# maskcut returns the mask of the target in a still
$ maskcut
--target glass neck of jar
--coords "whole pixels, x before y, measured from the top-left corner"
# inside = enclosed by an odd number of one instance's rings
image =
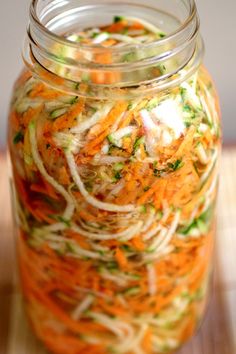
[[[199,33],[199,20],[194,0],[181,0],[185,7],[186,15],[184,19],[178,19],[178,27],[174,31],[160,39],[147,44],[131,44],[120,47],[112,47],[106,48],[98,45],[88,46],[73,42],[65,38],[65,34],[68,30],[68,24],[70,24],[70,31],[76,30],[76,24],[81,22],[83,18],[87,18],[97,11],[107,13],[118,11],[117,4],[112,1],[90,1],[91,6],[85,7],[87,1],[81,1],[78,5],[78,1],[46,0],[32,0],[30,12],[30,23],[25,41],[23,57],[26,64],[33,74],[53,86],[71,93],[91,97],[106,98],[110,95],[114,98],[139,96],[148,94],[154,91],[161,91],[178,85],[192,75],[198,68],[202,61],[204,47],[202,39]],[[140,6],[140,0],[134,0],[130,10],[132,11],[132,6]],[[152,8],[152,11],[161,11],[157,3],[157,8]],[[106,58],[110,60],[98,60],[98,58]],[[88,23],[87,28],[91,27],[92,23]],[[147,12],[150,11],[150,7],[146,7]],[[142,7],[143,15],[146,8]]]

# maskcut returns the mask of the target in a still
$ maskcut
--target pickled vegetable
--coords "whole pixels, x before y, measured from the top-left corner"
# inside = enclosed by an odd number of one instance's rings
[[[69,95],[52,87],[28,73],[23,73],[16,86],[10,117],[9,141],[15,189],[14,195],[17,211],[20,274],[28,315],[38,336],[52,352],[64,354],[140,353],[167,353],[177,349],[190,337],[198,326],[206,303],[212,256],[214,224],[214,208],[217,188],[220,141],[219,113],[215,92],[207,72],[202,68],[189,79],[173,89],[150,96],[126,100],[85,98]],[[99,45],[107,47],[124,46],[130,43],[148,43],[166,36],[161,30],[141,20],[116,16],[113,24],[66,35],[69,40],[90,45]],[[109,73],[105,78],[97,73],[83,79],[87,82],[105,83],[118,73]],[[107,56],[98,58],[98,63],[109,63],[109,50]],[[160,75],[166,70],[164,66],[156,68]],[[129,61],[129,56],[125,56],[124,61]]]

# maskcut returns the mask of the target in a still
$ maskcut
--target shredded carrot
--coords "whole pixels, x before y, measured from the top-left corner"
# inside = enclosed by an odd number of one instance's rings
[[[23,115],[23,125],[26,127],[28,127],[29,124],[34,117],[38,117],[38,115],[42,112],[43,106],[44,105],[40,105],[36,108],[35,109],[30,107]]]
[[[113,39],[109,39],[103,42],[103,46],[108,47],[115,45],[117,42],[117,41]]]
[[[127,258],[125,256],[124,252],[119,248],[117,248],[115,252],[115,257],[118,263],[121,268],[126,268],[127,266]]]
[[[59,171],[59,175],[58,177],[59,183],[63,184],[64,185],[69,185],[70,183],[70,177],[65,166],[61,166],[63,167],[60,167]]]
[[[118,33],[123,31],[127,25],[127,21],[123,20],[112,24],[109,26],[104,28],[105,31],[112,33]]]
[[[144,29],[144,25],[141,23],[137,21],[135,21],[135,23],[134,21],[130,27],[131,30],[140,30]]]
[[[37,84],[38,85],[34,87],[29,94],[29,97],[33,98],[37,97],[43,92],[45,88],[45,84],[42,82],[40,82]]]
[[[193,143],[194,134],[196,130],[195,126],[191,126],[188,131],[186,135],[183,139],[182,143],[179,147],[175,154],[173,155],[171,160],[173,160],[183,156],[186,152],[191,151],[191,147]]]
[[[79,212],[80,218],[81,216],[84,220],[89,221],[97,221],[99,217],[97,216],[99,215],[92,215],[92,214],[87,212],[85,209],[81,209]]]
[[[49,224],[54,224],[56,221],[49,215],[53,215],[53,211],[51,209],[47,209],[47,207],[44,203],[37,201],[36,201],[33,206],[33,211],[32,213],[37,220],[41,222],[43,222],[43,221]]]
[[[96,354],[106,354],[102,345],[88,344],[80,339],[68,334],[58,334],[57,332],[53,331],[49,328],[49,330],[46,326],[43,334],[43,338],[45,338],[45,342],[50,351],[60,354]]]
[[[133,238],[131,242],[135,249],[137,249],[139,251],[144,251],[145,249],[145,243],[142,241],[141,236],[137,236]]]
[[[78,115],[83,111],[85,102],[84,99],[81,98],[78,103],[74,104],[70,110],[66,113],[58,118],[53,122],[52,130],[55,132],[61,130],[62,130],[73,127],[76,124]]]
[[[115,316],[124,316],[127,310],[126,309],[122,307],[116,302],[115,306],[107,303],[107,302],[104,301],[104,299],[100,299],[98,303],[98,308],[102,308],[104,311],[109,313],[110,315]]]
[[[148,353],[152,351],[152,336],[153,334],[151,329],[149,328],[148,328],[145,333],[144,337],[142,341],[142,347],[146,354],[147,353]]]
[[[163,194],[167,185],[167,180],[163,179],[158,179],[158,180],[154,182],[150,189],[149,189],[138,199],[137,204],[139,205],[143,204],[152,197],[155,192],[160,191],[162,195],[160,197],[162,198],[163,196]],[[156,197],[155,203],[157,203],[157,199]],[[162,199],[160,199],[160,203],[162,200]],[[159,200],[159,197],[158,198]]]
[[[53,199],[58,200],[59,200],[59,198],[55,190],[47,181],[43,179],[43,184],[38,184],[32,183],[30,187],[31,190],[33,191],[47,195]]]
[[[107,136],[109,132],[109,129],[104,130],[106,131],[101,132],[99,136],[96,137],[92,140],[86,145],[86,148],[84,148],[84,152],[88,155],[93,155],[100,150],[100,146],[103,141],[104,141]]]
[[[66,231],[66,233],[68,236],[69,237],[77,242],[83,249],[90,250],[91,248],[91,247],[87,241],[84,237],[75,232],[68,230],[70,231]]]
[[[90,129],[88,136],[89,139],[92,139],[97,136],[103,131],[104,131],[108,128],[114,123],[117,118],[119,118],[122,113],[124,113],[127,107],[127,102],[126,102],[121,101],[117,102],[113,109],[110,111],[106,117],[102,118],[100,122]]]

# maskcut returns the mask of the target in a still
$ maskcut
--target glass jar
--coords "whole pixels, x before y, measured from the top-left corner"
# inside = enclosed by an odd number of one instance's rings
[[[199,33],[199,21],[194,0],[149,0],[91,1],[32,0],[29,29],[24,49],[25,68],[15,85],[9,120],[9,145],[12,167],[12,191],[20,275],[25,306],[30,321],[37,336],[51,352],[58,354],[155,353],[167,353],[175,351],[193,335],[202,319],[208,297],[214,235],[214,213],[218,176],[218,162],[221,146],[218,97],[208,73],[202,65],[203,43]]]

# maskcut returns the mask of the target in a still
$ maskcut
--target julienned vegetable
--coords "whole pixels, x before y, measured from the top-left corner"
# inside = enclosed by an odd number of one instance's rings
[[[201,68],[188,81],[160,96],[149,96],[131,101],[121,100],[99,100],[68,95],[49,86],[28,74],[23,74],[16,88],[10,119],[11,128],[9,135],[18,217],[20,271],[28,313],[37,335],[52,352],[64,354],[143,353],[166,353],[176,349],[191,336],[197,326],[205,304],[212,252],[214,208],[217,185],[217,164],[220,145],[218,115],[214,95],[207,92],[210,80],[205,70]],[[112,24],[67,35],[71,41],[110,47],[132,43],[147,43],[166,36],[161,30],[141,19],[116,16]],[[87,75],[86,82],[101,83],[104,78],[94,73],[91,77]],[[107,57],[99,57],[99,63],[107,63],[109,52]]]

